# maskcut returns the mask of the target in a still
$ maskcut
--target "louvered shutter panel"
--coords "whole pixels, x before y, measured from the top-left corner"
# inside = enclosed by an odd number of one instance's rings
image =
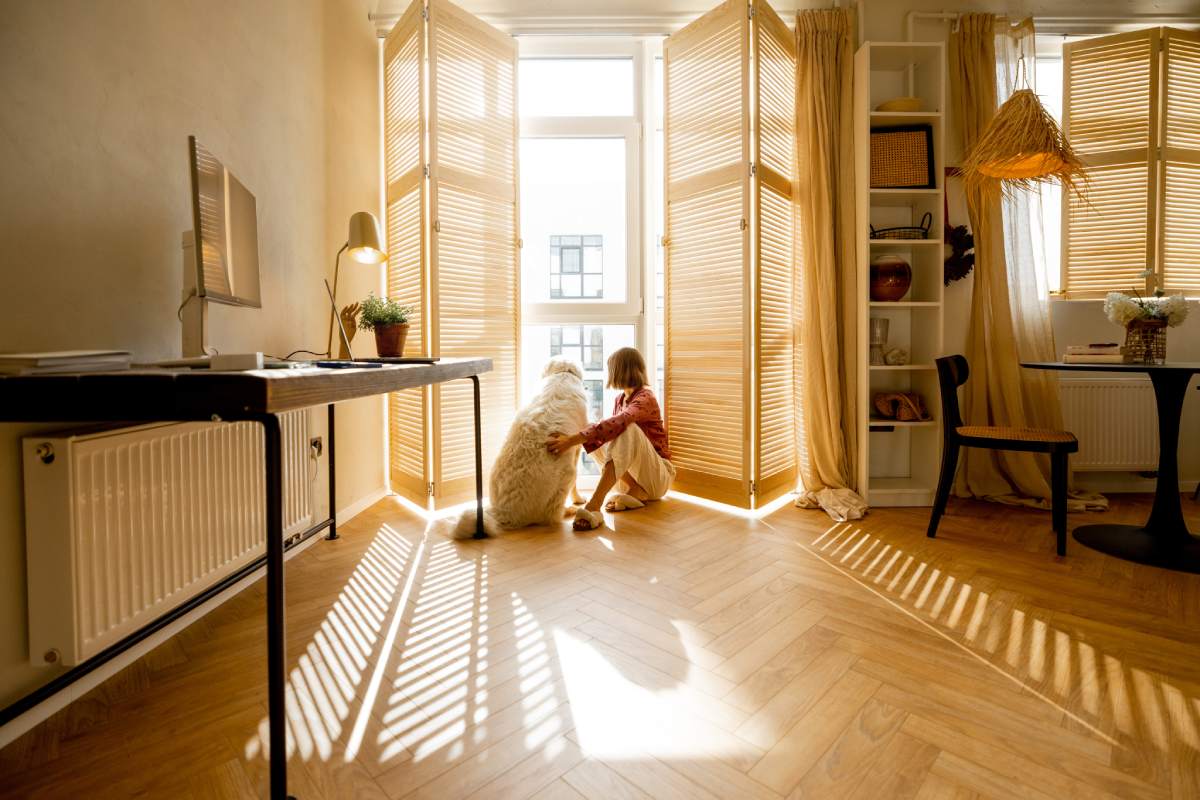
[[[794,198],[796,149],[795,134],[796,45],[793,33],[764,0],[754,0],[753,28],[755,105],[753,126],[756,157],[753,226],[757,274],[756,333],[757,394],[754,480],[756,485],[755,505],[761,505],[795,488],[797,472],[795,441],[796,408],[793,341],[795,326],[795,300],[793,296],[795,252]]]
[[[744,3],[726,2],[667,39],[664,46],[665,286],[665,412],[677,474],[675,488],[686,493],[745,507],[751,506],[750,346],[752,338],[749,269],[749,127],[748,8]]]
[[[424,270],[427,222],[425,211],[425,123],[423,107],[425,58],[423,0],[417,0],[404,13],[386,39],[384,49],[384,91],[387,254],[387,292],[390,297],[413,307],[416,313],[411,319],[406,353],[427,353]],[[391,486],[394,491],[415,501],[425,503],[430,473],[428,454],[428,427],[429,389],[417,388],[389,395],[389,437]]]
[[[1062,259],[1062,288],[1072,298],[1102,297],[1108,292],[1153,289],[1153,281],[1141,275],[1154,261],[1157,185],[1154,152],[1157,140],[1158,118],[1154,112],[1158,88],[1157,70],[1158,28],[1081,41],[1064,46],[1064,124],[1067,136],[1088,169],[1088,187],[1084,199],[1064,191]]]
[[[441,356],[485,356],[493,359],[494,370],[482,376],[484,466],[493,463],[516,408],[518,385],[519,287],[518,267],[516,41],[444,0],[429,0],[430,213],[434,224],[429,266],[432,353]],[[440,507],[474,496],[472,396],[470,383],[462,381],[433,387],[434,499]]]
[[[1161,128],[1163,132],[1161,222],[1161,256],[1163,287],[1169,293],[1183,292],[1190,297],[1200,296],[1200,103],[1200,32],[1169,29],[1163,30],[1162,51],[1164,79]]]

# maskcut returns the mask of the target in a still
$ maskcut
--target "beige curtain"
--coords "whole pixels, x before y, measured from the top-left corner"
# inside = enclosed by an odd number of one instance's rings
[[[964,420],[967,425],[1030,426],[1025,413],[1022,370],[1017,345],[1004,248],[1000,190],[994,187],[966,187],[968,217],[974,235],[976,256],[971,311],[966,347],[971,373],[965,389]],[[951,36],[950,71],[953,104],[962,138],[963,151],[968,152],[986,128],[997,108],[997,73],[993,15],[971,13],[960,17],[958,30]],[[1014,494],[1047,499],[1050,493],[1045,473],[1034,454],[969,448],[964,451],[956,489],[959,495],[983,497]]]
[[[1062,428],[1056,380],[1041,371],[1020,368],[1020,360],[1052,360],[1056,357],[1044,287],[1038,285],[1029,229],[1030,197],[1002,198],[999,186],[965,188],[969,221],[974,235],[976,256],[971,311],[966,348],[971,373],[965,389],[964,422],[968,425]],[[961,132],[963,153],[969,151],[989,124],[999,105],[1014,90],[1015,60],[1023,53],[1030,69],[1034,58],[1032,20],[1010,28],[1005,19],[998,24],[992,14],[963,14],[950,43],[949,67],[953,106]],[[1048,508],[1050,498],[1047,457],[1028,453],[967,448],[962,451],[962,462],[956,484],[956,494]],[[1104,507],[1105,501],[1096,495],[1074,495],[1071,508]],[[1005,78],[998,97],[997,74]]]
[[[856,377],[854,362],[857,353],[855,326],[856,306],[854,153],[852,131],[853,56],[856,45],[854,10],[850,9],[800,11],[796,19],[797,63],[798,228],[801,240],[798,268],[800,319],[797,328],[798,374],[801,420],[798,431],[803,491],[796,504],[807,507],[821,506],[836,519],[855,518],[865,513],[865,505],[855,492],[857,444],[855,415]]]
[[[1009,282],[1009,293],[1018,353],[1022,361],[1054,361],[1058,356],[1052,329],[1042,211],[1045,201],[1058,201],[1058,194],[1038,189],[1007,193],[1001,200],[1004,244]],[[995,42],[998,105],[1002,105],[1018,89],[1027,87],[1037,92],[1035,29],[1033,19],[1028,18],[1010,27],[1004,19],[996,25]],[[1063,427],[1058,391],[1058,375],[1051,370],[1021,370],[1022,396],[1029,423],[1035,427],[1057,429]],[[1048,461],[1042,459],[1037,462],[1048,479]]]

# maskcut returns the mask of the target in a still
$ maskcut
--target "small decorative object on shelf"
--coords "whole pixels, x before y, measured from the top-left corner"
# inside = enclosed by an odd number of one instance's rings
[[[892,98],[881,103],[874,109],[879,112],[904,113],[911,113],[921,111],[921,101],[920,97],[906,96]]]
[[[873,225],[869,225],[871,239],[908,240],[919,240],[928,239],[929,232],[932,224],[932,215],[929,211],[923,215],[920,225],[914,226],[902,226],[876,229]]]
[[[1136,294],[1128,295],[1118,292],[1108,293],[1104,305],[1104,311],[1109,320],[1124,327],[1126,331],[1125,345],[1122,350],[1126,363],[1164,363],[1166,356],[1166,328],[1178,326],[1186,319],[1188,308],[1185,298],[1181,295],[1164,296],[1160,290],[1153,297],[1146,298]]]
[[[906,349],[898,347],[885,349],[884,356],[884,363],[889,366],[902,366],[909,364],[909,354]]]
[[[902,300],[912,284],[912,268],[905,259],[895,254],[881,254],[872,259],[870,265],[870,300],[877,302],[890,302]]]
[[[887,345],[889,322],[888,318],[871,317],[869,321],[870,347],[869,361],[872,366],[881,366],[885,364],[885,352]]]
[[[408,318],[413,313],[413,309],[388,298],[379,298],[372,293],[362,302],[358,325],[360,329],[374,331],[378,356],[384,357],[402,357],[409,327]]]
[[[873,396],[873,406],[879,417],[886,419],[895,419],[899,421],[925,421],[931,418],[919,393],[911,392],[879,392]]]

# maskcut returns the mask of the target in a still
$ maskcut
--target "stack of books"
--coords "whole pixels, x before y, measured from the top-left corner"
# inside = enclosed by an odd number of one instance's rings
[[[1117,343],[1092,343],[1094,344],[1068,346],[1063,359],[1063,363],[1093,363],[1097,364],[1116,363],[1123,363],[1122,347]]]
[[[59,351],[0,354],[0,375],[18,376],[112,371],[128,369],[131,361],[130,351],[112,350],[75,350],[73,351]]]

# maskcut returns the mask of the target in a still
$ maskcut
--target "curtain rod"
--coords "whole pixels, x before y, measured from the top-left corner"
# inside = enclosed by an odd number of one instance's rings
[[[1121,16],[1071,15],[1032,15],[1039,32],[1056,34],[1117,32],[1120,28],[1159,24],[1179,24],[1191,26],[1200,26],[1200,16],[1185,14],[1130,14]],[[918,19],[958,21],[961,12],[929,12],[909,11],[906,15],[906,41],[913,41],[914,22]],[[996,14],[996,18],[1006,18],[1008,14]]]

